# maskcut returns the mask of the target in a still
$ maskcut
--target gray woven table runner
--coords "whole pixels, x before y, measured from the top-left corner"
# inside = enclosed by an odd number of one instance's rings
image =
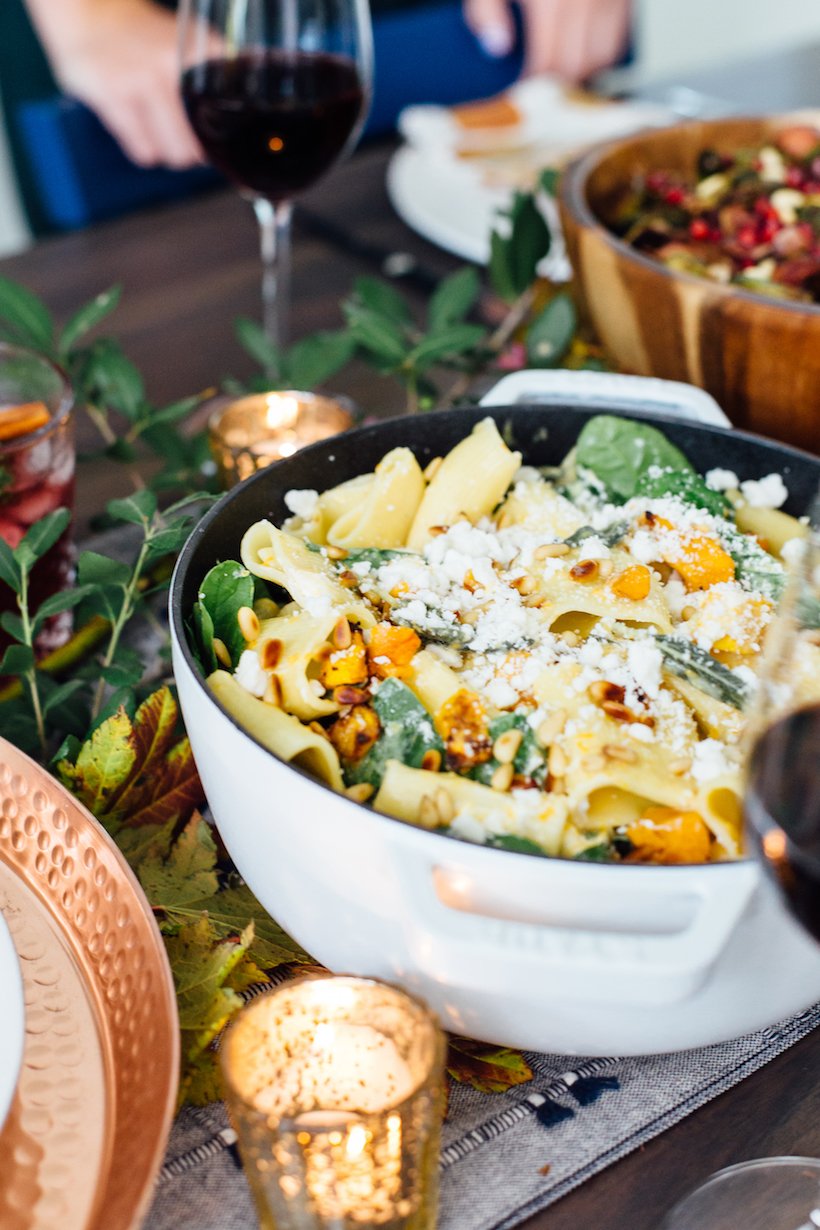
[[[453,1090],[443,1136],[439,1230],[509,1230],[766,1064],[820,1024],[820,1004],[778,1025],[720,1045],[670,1055],[588,1060],[541,1054],[528,1054],[534,1080],[503,1095],[486,1095],[458,1085]],[[182,1112],[175,1125],[145,1230],[255,1230],[257,1224],[247,1184],[235,1158],[234,1137],[222,1104]]]

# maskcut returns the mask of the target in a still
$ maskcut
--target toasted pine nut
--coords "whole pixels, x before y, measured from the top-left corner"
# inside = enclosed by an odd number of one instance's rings
[[[537,587],[537,582],[532,576],[526,575],[514,579],[510,582],[511,587],[515,589],[523,596],[533,594]]]
[[[333,688],[333,698],[339,704],[343,706],[348,705],[357,705],[365,703],[369,700],[369,693],[363,689],[350,685],[341,685]]]
[[[248,642],[255,641],[259,635],[260,627],[260,622],[258,616],[252,608],[247,606],[239,607],[237,614],[237,621],[241,632],[244,638]]]
[[[522,741],[523,736],[520,730],[512,728],[500,734],[493,744],[493,755],[501,764],[512,763],[515,759]]]
[[[554,742],[550,749],[548,757],[548,766],[549,772],[552,777],[565,777],[568,766],[567,758],[563,750]]]
[[[327,739],[329,738],[327,731],[319,722],[314,720],[308,724],[310,730],[311,730],[316,734]]]
[[[638,762],[638,754],[632,749],[618,745],[606,744],[602,749],[604,756],[608,758],[628,763],[633,764]]]
[[[279,663],[281,658],[283,645],[281,641],[277,639],[272,639],[264,642],[260,649],[260,662],[263,669],[267,671],[274,670]]]
[[[331,638],[332,642],[336,649],[346,649],[350,647],[353,639],[350,624],[346,617],[342,616],[337,620],[332,631]]]
[[[363,782],[349,787],[345,790],[346,796],[355,802],[362,803],[366,802],[374,794],[374,787],[371,783]]]
[[[599,562],[594,559],[586,559],[580,561],[569,570],[569,575],[572,580],[581,583],[590,583],[597,579],[599,572]]]
[[[526,608],[538,609],[549,604],[549,598],[544,594],[534,593],[523,597],[522,603]]]
[[[356,573],[348,569],[345,569],[340,573],[338,578],[343,587],[348,588],[354,588],[358,586],[359,582],[359,578]]]
[[[670,772],[676,776],[681,776],[688,772],[692,765],[692,761],[690,757],[681,757],[669,763],[668,767]]]
[[[598,754],[592,754],[585,757],[582,761],[582,767],[589,772],[598,772],[602,770],[606,767],[606,763],[604,757]]]
[[[629,723],[636,720],[632,712],[626,705],[621,702],[613,700],[607,700],[602,703],[601,707],[606,714],[611,718],[616,721]]]
[[[269,678],[263,698],[267,702],[281,709],[283,702],[283,695],[281,682],[276,674],[272,674]]]
[[[347,559],[348,551],[343,547],[331,544],[326,546],[324,550],[327,557],[328,558],[335,561]]]
[[[576,647],[581,643],[581,638],[578,633],[568,628],[559,634],[561,641],[570,648]]]
[[[438,749],[432,748],[424,752],[421,763],[421,769],[428,771],[435,772],[439,771],[442,761],[441,753]]]
[[[548,558],[556,558],[569,553],[570,548],[565,542],[556,542],[554,543],[545,543],[538,546],[533,553],[533,558],[538,561]]]
[[[542,746],[550,746],[554,740],[562,731],[565,725],[567,717],[566,710],[558,709],[549,714],[539,726],[536,732],[536,738]]]
[[[431,536],[439,536],[448,532],[449,527],[442,525],[437,525],[429,527],[428,532]]]
[[[692,605],[686,605],[681,612],[681,617],[683,621],[690,621],[697,613],[697,608]]]
[[[423,795],[420,801],[418,816],[418,823],[424,828],[431,829],[441,827],[441,818],[434,798],[428,795]]]
[[[449,792],[441,786],[435,792],[434,800],[442,823],[448,824],[454,819],[456,812],[455,806],[452,798]]]
[[[606,702],[614,702],[623,703],[625,696],[625,688],[609,681],[602,680],[593,682],[588,689],[589,697],[597,704],[602,705]]]
[[[277,604],[269,598],[260,598],[255,601],[253,605],[253,609],[259,620],[267,620],[276,617],[279,609]]]
[[[614,565],[611,559],[602,559],[598,561],[598,574],[600,578],[605,580],[611,576],[614,570]]]
[[[423,471],[423,476],[428,483],[432,482],[442,463],[443,459],[441,456],[437,456],[430,461]]]
[[[820,646],[820,630],[816,629],[809,629],[805,635],[805,640],[810,644],[816,646]]]
[[[230,670],[232,664],[230,655],[226,645],[220,638],[214,637],[212,641],[214,653],[218,661],[224,666]]]
[[[512,763],[503,763],[498,766],[492,775],[490,785],[493,790],[500,792],[506,792],[511,787],[514,772]]]

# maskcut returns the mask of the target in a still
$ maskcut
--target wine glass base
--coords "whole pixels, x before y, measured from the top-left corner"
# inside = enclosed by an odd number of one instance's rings
[[[676,1205],[663,1222],[662,1230],[814,1230],[820,1226],[820,1159],[794,1156],[755,1159],[718,1171]]]

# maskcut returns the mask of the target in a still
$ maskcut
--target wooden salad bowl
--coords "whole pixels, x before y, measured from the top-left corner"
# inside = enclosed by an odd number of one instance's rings
[[[562,223],[583,309],[595,331],[616,362],[626,371],[688,382],[708,390],[737,426],[820,452],[820,305],[784,302],[668,268],[628,246],[607,227],[617,203],[635,175],[662,168],[694,176],[698,153],[707,148],[730,152],[738,147],[762,145],[790,121],[784,117],[698,120],[601,144],[572,162],[563,177],[559,200]]]

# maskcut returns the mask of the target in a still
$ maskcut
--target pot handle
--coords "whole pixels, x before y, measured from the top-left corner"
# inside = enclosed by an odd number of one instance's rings
[[[543,922],[524,922],[508,917],[497,907],[481,912],[467,904],[450,905],[443,900],[437,881],[454,888],[488,883],[486,876],[472,876],[468,867],[436,863],[419,850],[404,849],[394,858],[395,871],[404,901],[405,939],[417,967],[433,981],[451,986],[478,986],[501,993],[527,981],[550,978],[562,995],[594,1001],[616,997],[619,1002],[658,1004],[684,999],[697,989],[724,948],[746,908],[760,879],[754,862],[733,864],[730,884],[722,874],[687,876],[683,897],[688,903],[687,918],[680,931],[618,929],[618,901],[625,903],[634,893],[634,880],[617,888],[607,909],[609,920],[597,920],[597,929],[585,929],[557,917]],[[517,854],[493,850],[493,857],[520,858]],[[549,883],[545,883],[544,900],[549,902]],[[582,891],[589,893],[588,877]],[[562,872],[578,871],[564,866]]]
[[[504,377],[483,396],[481,406],[507,406],[518,403],[551,404],[597,409],[604,413],[626,410],[656,412],[718,426],[731,427],[730,421],[714,399],[703,390],[682,382],[612,373],[530,369],[516,372]]]

